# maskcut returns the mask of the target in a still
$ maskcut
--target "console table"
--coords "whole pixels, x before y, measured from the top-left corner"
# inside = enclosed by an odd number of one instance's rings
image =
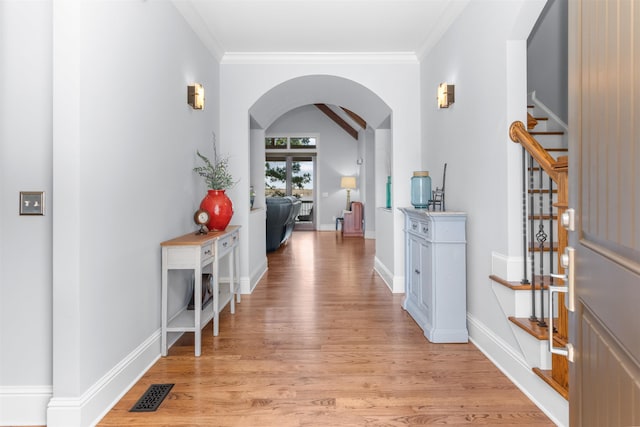
[[[423,330],[426,337],[429,341],[437,343],[459,343],[469,341],[466,320],[466,214],[462,212],[440,211],[436,212],[424,209],[402,208],[405,216],[405,297],[403,307],[414,319]]]
[[[235,301],[240,302],[240,290],[238,272],[238,260],[239,226],[229,226],[225,231],[211,232],[207,234],[200,234],[190,233],[161,243],[162,255],[162,327],[161,350],[162,356],[166,356],[168,352],[167,332],[193,332],[195,340],[195,356],[201,356],[201,329],[213,318],[213,335],[217,336],[219,332],[219,313],[230,302],[230,312],[235,314]],[[189,311],[185,305],[176,315],[169,318],[168,309],[169,270],[194,270],[194,309]],[[205,269],[210,270],[213,277],[212,299],[203,306],[202,301],[202,274]],[[228,261],[229,279],[221,285],[219,271],[219,262],[226,257]]]

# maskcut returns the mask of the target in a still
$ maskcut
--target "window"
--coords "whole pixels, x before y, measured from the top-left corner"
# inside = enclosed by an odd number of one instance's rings
[[[297,136],[293,137],[279,136],[274,137],[265,137],[265,149],[268,150],[315,150],[317,147],[317,138],[309,136]]]

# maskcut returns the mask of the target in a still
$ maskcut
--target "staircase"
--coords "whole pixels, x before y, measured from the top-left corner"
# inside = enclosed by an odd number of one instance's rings
[[[496,274],[490,276],[493,291],[506,316],[526,362],[536,374],[559,394],[568,400],[568,362],[564,356],[552,355],[549,349],[549,311],[553,313],[554,347],[564,347],[568,333],[567,315],[562,294],[558,294],[550,308],[548,294],[550,285],[562,285],[562,280],[550,277],[551,273],[562,273],[558,254],[563,252],[567,244],[566,230],[558,224],[558,217],[566,208],[566,172],[567,145],[566,126],[544,114],[544,109],[533,104],[528,106],[528,118],[526,127],[517,121],[510,129],[511,139],[523,145],[523,204],[526,210],[523,214],[523,250],[525,254],[522,261],[524,267],[523,278],[514,281]]]

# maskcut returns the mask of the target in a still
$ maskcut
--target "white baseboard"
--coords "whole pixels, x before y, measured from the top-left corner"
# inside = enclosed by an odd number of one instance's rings
[[[524,261],[522,256],[508,256],[494,251],[491,253],[492,257],[492,261],[491,270],[492,274],[496,275],[508,281],[520,281],[523,277],[523,271]],[[528,259],[527,264],[528,272],[530,269],[530,262]]]
[[[7,425],[17,426],[24,425],[46,425],[46,411],[47,405],[53,394],[53,388],[50,384],[42,386],[4,386],[0,387],[0,425],[6,426]]]
[[[317,231],[337,231],[334,223],[330,224],[321,224],[318,226],[316,228]]]
[[[470,341],[488,358],[535,404],[559,427],[569,426],[569,413],[567,400],[554,391],[530,369],[527,363],[518,352],[513,349],[490,329],[468,312],[467,317]]]
[[[79,397],[53,397],[49,402],[47,410],[47,427],[83,427],[96,425],[106,414],[160,357],[161,333],[159,329],[122,360]]]
[[[392,272],[376,257],[374,259],[374,271],[380,276],[392,293],[404,293],[404,278],[402,277],[398,278],[394,276]]]
[[[374,259],[374,270],[382,279],[389,289],[393,292],[393,276],[383,263],[376,257]]]
[[[255,288],[257,284],[266,273],[268,269],[268,264],[267,257],[265,256],[262,263],[255,268],[250,273],[250,277],[241,279],[240,288],[241,294],[251,294]]]

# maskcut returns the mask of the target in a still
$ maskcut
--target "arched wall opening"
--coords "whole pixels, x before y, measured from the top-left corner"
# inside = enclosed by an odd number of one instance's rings
[[[375,206],[380,205],[381,196],[375,191],[380,189],[375,178],[379,176],[387,176],[390,172],[388,162],[375,163],[384,159],[384,156],[376,156],[376,147],[384,153],[389,154],[391,141],[375,137],[375,129],[389,129],[391,112],[389,106],[370,90],[355,82],[339,77],[323,75],[314,75],[296,78],[277,85],[259,98],[249,111],[252,138],[250,142],[251,170],[251,184],[257,191],[256,199],[260,201],[264,200],[264,136],[261,131],[269,130],[272,125],[293,114],[307,118],[304,122],[309,122],[308,116],[317,116],[315,123],[310,126],[306,124],[300,124],[317,129],[318,122],[328,123],[339,134],[333,136],[330,140],[321,138],[317,156],[323,160],[319,165],[325,165],[329,162],[331,166],[316,168],[320,179],[316,180],[316,195],[325,195],[315,199],[317,224],[316,229],[329,230],[331,222],[335,222],[335,200],[334,193],[339,190],[338,183],[339,177],[345,175],[355,175],[357,179],[357,200],[365,202],[365,217],[367,221],[368,237],[374,237],[375,225]],[[352,139],[312,104],[335,105],[334,111],[340,112],[339,107],[344,107],[354,112],[364,119],[368,125],[364,128],[357,126],[358,132],[357,140]],[[328,146],[341,136],[344,142],[332,150],[327,150]],[[308,131],[313,129],[302,128],[297,131]],[[328,211],[334,214],[331,218]]]
[[[391,162],[387,161],[391,156],[391,108],[371,90],[356,82],[345,78],[328,75],[308,75],[291,79],[275,86],[263,94],[249,109],[250,143],[250,182],[256,193],[255,209],[263,208],[265,197],[265,133],[273,125],[302,117],[303,124],[296,131],[310,131],[331,128],[335,131],[332,137],[320,134],[314,182],[314,208],[316,229],[325,231],[334,230],[335,218],[344,207],[344,191],[339,188],[340,175],[353,175],[357,176],[357,188],[351,199],[363,202],[365,207],[366,238],[375,238],[376,224],[376,208],[384,205],[386,177],[391,174]],[[358,127],[357,141],[350,136],[324,115],[314,104],[332,105],[335,112],[343,107],[357,114],[367,122],[365,128]],[[261,219],[251,226],[253,243],[266,234],[258,231]],[[335,142],[341,135],[344,140]],[[296,132],[295,125],[289,131]]]
[[[409,205],[409,186],[399,185],[393,189],[391,208],[385,210],[385,189],[388,170],[395,182],[409,182],[412,171],[420,167],[420,116],[419,65],[416,60],[395,62],[369,63],[269,63],[259,64],[241,61],[222,63],[221,80],[220,142],[222,150],[229,155],[231,167],[240,177],[240,183],[228,193],[234,203],[234,216],[232,223],[241,225],[240,260],[241,292],[250,294],[268,268],[265,240],[266,228],[266,211],[264,207],[264,187],[265,131],[280,117],[297,108],[321,103],[344,107],[361,116],[368,124],[366,130],[360,130],[358,143],[368,148],[372,158],[363,156],[367,187],[365,218],[369,230],[375,230],[376,249],[375,262],[376,269],[393,292],[403,292],[404,286],[403,268],[404,258],[402,229],[403,217],[397,207]],[[344,203],[347,194],[336,182],[334,189],[319,189],[320,198],[326,193],[340,194]],[[249,197],[250,185],[256,190],[254,209],[250,208]],[[330,227],[332,214],[325,218],[325,227]]]

